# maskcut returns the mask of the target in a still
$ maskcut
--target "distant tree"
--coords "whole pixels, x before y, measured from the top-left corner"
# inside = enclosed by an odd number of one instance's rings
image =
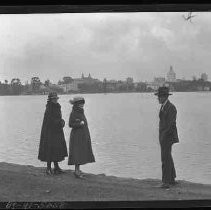
[[[59,80],[58,82],[58,86],[59,85],[63,84],[63,81]]]
[[[208,82],[205,82],[201,79],[197,79],[199,80],[183,80],[179,82],[174,83],[170,84],[173,86],[174,91],[184,92],[185,91],[199,91],[197,90],[204,89],[206,87],[211,87],[211,83],[207,81]]]
[[[127,91],[128,89],[128,85],[124,83],[120,84],[122,85],[119,85],[118,91],[123,92]]]
[[[132,84],[133,82],[133,78],[129,77],[126,79],[126,81],[128,84]]]
[[[104,78],[103,83],[103,91],[106,92],[107,90],[107,80],[108,79]]]
[[[44,83],[44,86],[49,87],[50,81],[48,78]]]
[[[127,86],[127,90],[130,91],[134,90],[134,87],[133,78],[129,77],[126,79]]]
[[[146,83],[142,82],[139,82],[136,87],[136,91],[139,92],[145,92],[147,90],[147,86]]]
[[[192,80],[195,81],[197,80],[196,76],[192,76]]]
[[[5,80],[3,84],[1,84],[0,93],[2,95],[9,95],[10,93],[10,85],[8,84],[8,80]]]
[[[40,90],[41,82],[39,78],[40,77],[32,77],[31,79],[32,91],[34,92],[38,92]]]
[[[134,83],[130,84],[128,84],[128,91],[133,91],[135,88]]]
[[[149,92],[153,92],[155,90],[150,87],[147,87],[146,91]]]
[[[63,93],[64,92],[63,88],[61,88],[56,85],[51,85],[49,88],[50,90],[58,93]]]
[[[65,76],[67,77],[63,77],[63,84],[69,84],[73,82],[73,79],[71,77]]]
[[[20,79],[18,78],[13,78],[11,81],[11,90],[12,94],[17,95],[21,94],[22,89],[22,85]]]
[[[31,91],[31,85],[27,82],[29,81],[26,81],[22,88],[23,90],[21,91],[25,94],[29,94]]]

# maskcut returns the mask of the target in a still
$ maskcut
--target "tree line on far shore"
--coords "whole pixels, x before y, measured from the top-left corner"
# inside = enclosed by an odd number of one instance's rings
[[[25,95],[42,94],[46,94],[51,91],[54,91],[60,94],[69,93],[98,93],[121,92],[153,92],[156,90],[146,82],[139,82],[135,83],[132,81],[129,82],[120,80],[115,82],[111,82],[104,79],[103,81],[99,81],[92,83],[82,83],[78,84],[78,91],[73,91],[65,92],[61,85],[73,83],[73,79],[70,77],[65,77],[61,80],[59,80],[58,84],[52,84],[50,80],[48,79],[43,82],[40,81],[39,77],[32,77],[30,83],[26,82],[24,85],[19,78],[13,78],[10,83],[6,79],[4,82],[0,82],[0,95]],[[193,80],[182,80],[175,82],[165,82],[164,85],[169,86],[170,90],[178,92],[209,91],[211,90],[211,82],[202,80],[203,79],[198,79],[194,78]]]

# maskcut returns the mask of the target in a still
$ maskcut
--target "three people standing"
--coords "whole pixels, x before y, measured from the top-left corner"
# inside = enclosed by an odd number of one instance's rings
[[[49,93],[48,100],[42,126],[40,142],[38,159],[47,162],[47,168],[46,173],[50,175],[53,174],[51,167],[51,162],[54,162],[54,173],[62,173],[62,171],[58,164],[61,161],[67,156],[67,149],[63,129],[65,124],[61,114],[61,107],[58,102],[58,97],[56,93]],[[159,139],[161,150],[162,174],[162,188],[168,188],[172,185],[178,184],[175,180],[176,176],[176,172],[171,152],[172,150],[172,145],[179,142],[176,124],[176,119],[177,111],[175,106],[170,102],[168,98],[170,94],[168,87],[160,87],[156,93],[161,107],[159,114],[160,121],[159,122]],[[76,178],[82,178],[83,174],[80,169],[80,165],[95,162],[95,158],[92,150],[90,132],[89,132],[87,120],[84,113],[84,109],[85,99],[82,97],[76,97],[69,101],[73,105],[69,120],[69,127],[72,128],[70,135],[68,165],[75,165],[75,170],[74,174]]]
[[[162,183],[164,183],[160,186],[163,188],[168,188],[172,185],[178,184],[175,180],[176,176],[176,173],[172,156],[171,152],[173,143],[178,143],[179,141],[176,124],[176,119],[177,111],[175,106],[170,102],[168,98],[170,94],[169,92],[169,88],[167,87],[160,87],[157,93],[154,94],[158,96],[159,104],[160,102],[161,106],[159,114],[160,121],[159,122],[159,139],[161,150],[162,173]]]

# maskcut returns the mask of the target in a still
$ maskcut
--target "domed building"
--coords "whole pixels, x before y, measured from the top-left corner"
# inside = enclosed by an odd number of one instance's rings
[[[174,71],[172,66],[170,66],[170,69],[168,73],[167,74],[167,82],[176,82],[176,73]]]

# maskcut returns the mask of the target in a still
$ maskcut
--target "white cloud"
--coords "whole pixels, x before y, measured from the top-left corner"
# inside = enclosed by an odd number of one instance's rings
[[[182,16],[187,13],[146,13],[87,13],[79,14],[75,13],[67,14],[48,14],[0,15],[0,53],[1,57],[0,62],[0,79],[11,78],[16,75],[22,78],[30,78],[30,75],[37,73],[42,79],[51,78],[56,82],[64,75],[76,76],[80,76],[82,71],[86,74],[90,73],[94,76],[101,78],[105,77],[117,79],[126,77],[130,75],[137,79],[149,80],[158,75],[165,75],[170,65],[173,65],[179,76],[190,77],[197,72],[202,71],[209,73],[211,66],[210,60],[211,52],[211,14],[209,13],[197,13],[193,19],[193,23],[184,20]]]

